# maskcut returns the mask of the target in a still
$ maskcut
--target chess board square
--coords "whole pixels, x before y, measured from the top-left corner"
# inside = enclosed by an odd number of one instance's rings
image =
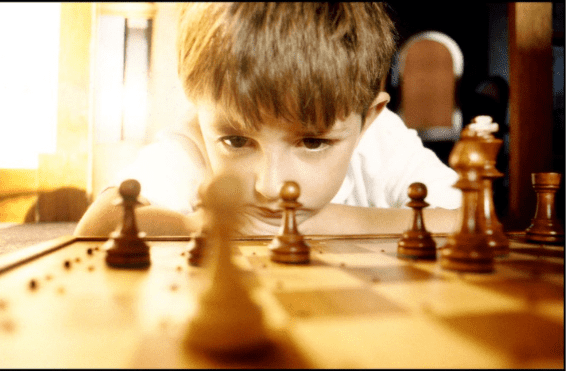
[[[239,247],[245,246],[254,248],[255,247],[263,247],[267,246],[270,242],[271,241],[263,240],[252,240],[242,241],[236,240],[233,244]]]
[[[268,248],[264,245],[259,244],[255,245],[240,245],[236,244],[237,247],[234,247],[242,254],[240,255],[249,256],[269,256],[270,252]]]
[[[371,253],[372,250],[359,246],[361,245],[354,244],[350,241],[342,240],[333,240],[332,242],[324,241],[310,242],[312,252],[321,254],[325,253],[334,254]]]
[[[254,270],[258,271],[259,270],[266,269],[272,263],[269,257],[270,256],[262,255],[251,255],[253,256],[248,256],[246,259],[250,264]]]
[[[265,286],[272,287],[278,287],[277,290],[292,291],[296,291],[318,289],[326,290],[330,289],[355,288],[363,285],[360,280],[341,270],[330,266],[292,265],[285,265],[272,262],[265,270],[255,270],[258,277],[264,282]]]
[[[352,317],[382,314],[402,314],[407,312],[403,308],[393,302],[366,288],[362,287],[353,287],[351,288],[343,288],[319,290],[299,290],[275,292],[274,294],[283,307],[291,316],[296,317],[308,318],[315,317]]]
[[[296,325],[292,329],[298,343],[318,360],[322,368],[341,369],[455,369],[506,368],[504,357],[491,349],[483,347],[432,318],[395,314],[352,318],[323,317],[312,320],[295,320]]]
[[[428,271],[414,267],[410,265],[400,265],[396,266],[379,266],[375,267],[361,266],[346,266],[342,267],[343,270],[356,277],[365,281],[375,283],[375,282],[384,283],[404,283],[404,284],[417,281],[425,281],[433,279],[440,279],[442,278]]]
[[[538,360],[560,360],[564,361],[564,325],[560,323],[529,312],[502,312],[463,315],[441,318],[441,322],[458,332],[499,352],[505,352],[518,369],[532,364],[536,365]]]
[[[564,263],[556,263],[552,261],[548,260],[538,259],[517,259],[509,260],[503,259],[498,261],[498,266],[500,266],[528,273],[531,276],[537,276],[549,274],[564,275]]]
[[[524,306],[519,297],[509,296],[497,291],[489,290],[466,282],[460,279],[453,279],[438,275],[429,279],[417,280],[391,284],[378,282],[372,285],[371,289],[405,307],[410,308],[417,313],[431,313],[435,315],[456,315],[468,313],[483,313],[496,312]]]
[[[564,301],[564,291],[563,284],[557,284],[553,282],[541,280],[537,281],[526,278],[518,278],[520,279],[492,281],[470,281],[469,284],[474,285],[483,289],[502,294],[506,296],[513,297],[524,300],[526,304],[532,304],[536,302],[560,301]]]
[[[383,253],[385,255],[396,256],[398,239],[394,240],[395,241],[389,240],[385,241],[381,240],[378,242],[365,242],[357,244],[362,248],[376,253]]]
[[[527,255],[538,256],[555,257],[564,260],[564,245],[558,245],[540,244],[525,242],[519,242],[512,240],[510,240],[509,248],[511,252]]]
[[[390,266],[397,266],[404,265],[407,263],[395,257],[391,258],[383,255],[383,253],[369,252],[364,252],[360,253],[338,254],[331,253],[312,254],[312,259],[320,260],[329,265],[333,265],[338,267],[351,266],[363,267]]]

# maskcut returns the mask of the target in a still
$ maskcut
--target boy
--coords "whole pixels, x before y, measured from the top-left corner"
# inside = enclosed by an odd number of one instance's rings
[[[406,128],[400,119],[386,108],[390,96],[381,90],[395,46],[393,25],[381,4],[255,3],[197,3],[180,7],[178,50],[178,71],[186,94],[196,108],[197,116],[189,121],[183,130],[147,148],[125,178],[134,178],[141,182],[143,196],[151,204],[137,209],[138,227],[149,235],[186,234],[200,229],[202,214],[198,207],[198,186],[209,177],[228,171],[242,180],[245,224],[240,232],[244,234],[275,234],[280,227],[282,213],[278,205],[279,186],[286,180],[296,181],[302,190],[299,200],[303,205],[296,215],[300,231],[305,234],[346,234],[402,232],[408,227],[412,214],[405,206],[408,186],[415,181],[426,183],[429,193],[427,200],[434,208],[425,213],[426,226],[432,231],[452,231],[456,209],[460,204],[460,193],[450,186],[457,180],[456,173],[441,163],[432,152],[423,147],[415,132]],[[111,187],[99,195],[77,226],[76,235],[108,235],[121,220],[121,208],[112,205],[118,190]]]

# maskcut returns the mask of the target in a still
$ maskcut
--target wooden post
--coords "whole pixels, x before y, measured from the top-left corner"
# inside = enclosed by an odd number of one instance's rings
[[[525,229],[529,224],[534,214],[536,203],[536,197],[530,181],[531,173],[549,171],[552,167],[552,132],[553,128],[552,105],[552,3],[527,3],[517,2],[508,4],[509,24],[509,72],[510,92],[509,105],[510,119],[509,126],[510,130],[509,199],[509,213],[505,223],[507,229]]]

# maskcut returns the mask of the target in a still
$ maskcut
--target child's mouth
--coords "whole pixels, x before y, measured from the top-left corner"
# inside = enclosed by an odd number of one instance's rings
[[[254,218],[272,226],[278,226],[278,227],[282,225],[283,215],[284,211],[281,209],[274,209],[267,207],[251,205],[246,207],[245,212],[248,216]],[[303,221],[309,217],[309,212],[312,212],[303,207],[296,210],[295,213],[295,218],[298,223]]]

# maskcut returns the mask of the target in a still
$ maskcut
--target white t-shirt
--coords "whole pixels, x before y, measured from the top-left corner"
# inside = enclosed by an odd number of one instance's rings
[[[408,200],[407,191],[409,185],[414,182],[422,182],[427,186],[428,194],[426,201],[431,207],[458,208],[461,203],[461,192],[451,186],[457,181],[457,174],[438,159],[434,152],[424,147],[415,130],[407,129],[400,117],[386,108],[381,113],[366,131],[353,153],[344,182],[332,202],[356,206],[388,208],[402,207]],[[196,200],[197,191],[206,174],[205,160],[199,153],[190,136],[182,131],[167,131],[160,133],[156,142],[143,148],[133,164],[120,173],[116,182],[131,178],[138,180],[142,188],[141,193],[150,203],[185,214],[190,213]]]
[[[434,152],[424,147],[420,138],[415,130],[407,128],[399,116],[386,108],[370,126],[359,143],[352,156],[345,179],[339,191],[331,202],[356,206],[387,208],[396,208],[404,206],[408,201],[407,189],[411,183],[420,182],[426,184],[428,194],[425,200],[432,207],[440,207],[450,209],[458,208],[461,204],[461,192],[452,187],[458,177],[457,173],[440,161]]]

